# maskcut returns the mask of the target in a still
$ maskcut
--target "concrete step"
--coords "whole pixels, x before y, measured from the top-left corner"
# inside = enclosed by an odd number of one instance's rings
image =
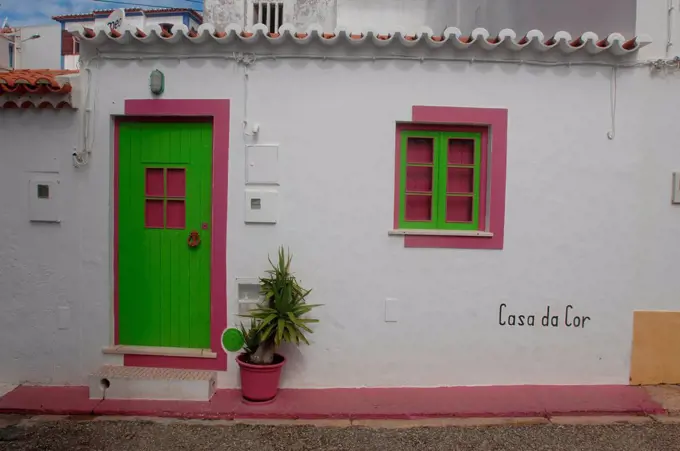
[[[209,401],[216,390],[217,373],[213,371],[136,367],[122,366],[104,366],[89,376],[89,399],[128,399]]]

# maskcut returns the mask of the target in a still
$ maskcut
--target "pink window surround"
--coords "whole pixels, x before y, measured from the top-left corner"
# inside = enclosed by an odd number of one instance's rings
[[[480,203],[480,230],[491,232],[494,236],[466,236],[432,235],[425,236],[411,235],[404,235],[404,247],[423,248],[499,249],[503,249],[504,241],[507,145],[507,109],[431,106],[412,106],[412,122],[398,124],[396,134],[394,194],[394,229],[398,228],[400,197],[401,142],[400,135],[402,130],[473,131],[482,133],[482,161]]]
[[[211,267],[211,321],[210,334],[211,350],[218,355],[213,359],[185,357],[132,355],[124,355],[124,366],[133,366],[213,370],[225,371],[227,367],[227,357],[221,346],[221,335],[227,324],[226,261],[227,208],[230,104],[228,99],[196,100],[159,100],[125,100],[125,116],[116,118],[114,125],[114,315],[114,343],[119,345],[118,328],[118,239],[118,225],[119,123],[123,121],[172,121],[177,122],[200,121],[210,121],[213,126],[213,169]],[[170,189],[176,194],[184,190],[183,174],[172,174],[177,176]],[[176,204],[171,221],[184,222],[183,205]]]

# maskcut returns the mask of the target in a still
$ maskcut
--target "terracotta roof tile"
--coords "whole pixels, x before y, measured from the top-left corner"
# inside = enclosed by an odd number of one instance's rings
[[[627,40],[621,45],[623,49],[628,51],[632,51],[636,49],[638,45],[635,38]]]
[[[96,36],[96,32],[91,28],[83,27],[82,36],[86,38],[95,38]],[[143,36],[146,37],[146,36],[147,35]]]
[[[246,30],[235,24],[227,26],[224,30],[216,30],[212,24],[202,24],[196,31],[181,24],[172,27],[155,25],[151,25],[141,30],[135,27],[121,29],[113,33],[107,27],[99,26],[95,29],[81,27],[73,33],[82,39],[83,44],[90,42],[101,44],[111,39],[123,44],[131,44],[137,41],[148,43],[157,41],[180,42],[184,39],[198,43],[203,43],[212,39],[221,44],[227,44],[235,42],[254,43],[264,37],[267,42],[277,43],[290,41],[302,44],[317,41],[335,45],[344,42],[360,45],[384,46],[391,42],[395,42],[407,47],[424,44],[434,48],[449,48],[460,50],[479,48],[490,51],[499,48],[514,51],[521,51],[526,48],[539,51],[554,51],[567,54],[579,51],[591,54],[608,53],[618,57],[638,50],[652,41],[650,37],[643,35],[628,39],[617,32],[601,38],[591,31],[578,36],[572,37],[568,32],[562,31],[547,37],[541,31],[533,30],[524,35],[519,35],[511,29],[505,29],[494,35],[484,28],[477,28],[469,34],[463,34],[458,28],[449,27],[440,35],[436,35],[430,28],[422,28],[416,33],[382,33],[378,31],[348,31],[344,29],[325,31],[318,25],[311,26],[305,31],[299,31],[291,24],[283,24],[277,33],[270,33],[267,27],[261,23]]]
[[[79,71],[57,70],[15,70],[7,72],[0,72],[0,96],[5,92],[19,94],[23,92],[32,93],[55,93],[64,94],[71,91],[71,86],[68,82],[63,84],[57,81],[56,77],[62,75],[77,73]]]
[[[47,106],[52,106],[56,108],[70,107],[70,94],[72,90],[72,85],[68,80],[60,79],[61,77],[78,73],[78,71],[68,70],[16,70],[5,72],[0,72],[0,108],[23,108],[36,107],[43,108]]]

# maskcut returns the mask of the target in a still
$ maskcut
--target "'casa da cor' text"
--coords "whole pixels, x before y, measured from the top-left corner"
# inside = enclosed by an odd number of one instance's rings
[[[588,316],[576,312],[574,306],[570,304],[566,306],[563,312],[558,312],[556,308],[552,310],[550,306],[546,306],[545,314],[539,316],[532,314],[525,314],[513,311],[509,308],[507,304],[503,303],[499,305],[498,316],[498,322],[500,326],[521,327],[557,327],[580,328],[585,328],[587,323],[592,319]]]

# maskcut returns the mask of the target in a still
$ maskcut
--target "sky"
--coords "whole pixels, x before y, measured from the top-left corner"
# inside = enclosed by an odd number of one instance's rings
[[[147,8],[160,7],[184,7],[202,10],[202,0],[139,0],[139,4],[134,0],[120,0],[126,3],[133,3],[133,5],[111,3],[94,0],[0,0],[0,26],[6,17],[10,26],[34,25],[50,23],[52,16],[65,14],[84,13],[90,12],[96,9],[107,9],[138,6]]]

